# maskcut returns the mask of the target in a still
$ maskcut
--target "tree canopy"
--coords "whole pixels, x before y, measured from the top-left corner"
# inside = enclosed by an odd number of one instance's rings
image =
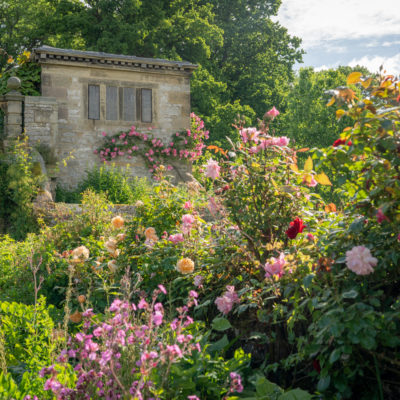
[[[285,28],[270,19],[277,14],[281,0],[116,0],[3,0],[0,6],[0,44],[6,53],[14,56],[23,50],[42,44],[46,44],[65,48],[82,49],[149,57],[157,57],[189,61],[200,65],[193,77],[192,109],[204,118],[210,126],[211,140],[221,140],[232,132],[222,122],[229,116],[244,114],[250,120],[263,115],[265,111],[274,105],[281,109],[285,109],[285,97],[293,77],[292,68],[296,61],[301,61],[300,39],[290,36]]]

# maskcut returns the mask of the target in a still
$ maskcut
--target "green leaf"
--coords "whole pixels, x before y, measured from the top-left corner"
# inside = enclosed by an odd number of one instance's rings
[[[325,391],[329,386],[330,384],[330,380],[331,380],[330,376],[325,376],[327,377],[322,377],[318,382],[317,386],[317,390],[321,392]]]
[[[224,331],[231,328],[232,326],[229,321],[225,318],[221,317],[216,317],[212,322],[212,328],[217,331]]]
[[[256,383],[256,391],[259,396],[267,396],[277,392],[282,392],[282,389],[277,385],[271,382],[265,378],[259,378]]]
[[[356,290],[352,289],[346,292],[342,293],[342,298],[347,299],[353,299],[357,297],[358,296],[358,292]]]
[[[289,391],[283,394],[279,397],[278,396],[278,400],[311,400],[312,398],[311,394],[303,390],[297,388]]]
[[[341,350],[339,349],[334,349],[331,354],[329,358],[330,365],[336,362],[340,357],[341,353]]]
[[[226,334],[221,338],[221,339],[216,342],[212,343],[209,347],[208,345],[207,351],[210,353],[217,351],[220,351],[224,349],[229,345],[229,341]]]

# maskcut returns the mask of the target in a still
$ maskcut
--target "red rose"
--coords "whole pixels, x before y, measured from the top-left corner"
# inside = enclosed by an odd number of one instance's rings
[[[302,220],[300,218],[296,217],[296,218],[294,221],[290,222],[290,226],[286,232],[285,232],[287,236],[291,239],[295,239],[298,233],[301,233],[305,227]]]
[[[352,144],[351,140],[349,140],[346,144],[346,140],[344,139],[338,139],[333,143],[333,147],[339,147],[337,146],[348,144],[346,145],[351,146]]]
[[[343,139],[338,139],[333,143],[333,147],[339,147],[337,146],[341,145],[345,144],[345,140]]]

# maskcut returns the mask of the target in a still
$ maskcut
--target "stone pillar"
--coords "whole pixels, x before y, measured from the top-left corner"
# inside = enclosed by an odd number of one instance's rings
[[[5,139],[7,141],[15,139],[23,132],[22,120],[23,112],[23,106],[24,96],[20,93],[21,83],[20,79],[17,77],[10,77],[7,82],[7,88],[9,91],[3,98],[5,113],[4,129]]]

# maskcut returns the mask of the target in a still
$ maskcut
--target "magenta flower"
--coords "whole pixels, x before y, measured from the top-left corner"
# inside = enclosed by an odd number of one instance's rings
[[[210,158],[205,166],[206,167],[205,176],[215,180],[216,179],[220,176],[220,171],[221,167],[219,166],[218,162]]]
[[[191,202],[192,201],[186,201],[183,207],[185,209],[189,209],[193,208],[193,206]]]
[[[230,381],[230,392],[237,392],[239,393],[243,391],[243,386],[241,381],[241,377],[238,373],[232,372],[230,374],[231,383]]]
[[[380,225],[383,221],[388,221],[388,222],[390,221],[388,217],[384,215],[384,214],[381,208],[379,208],[376,214],[377,221]]]
[[[158,287],[161,291],[163,294],[167,294],[167,292],[165,286],[161,284],[159,284]]]
[[[153,321],[156,326],[158,326],[162,324],[163,320],[163,315],[161,311],[156,311],[153,315]]]

